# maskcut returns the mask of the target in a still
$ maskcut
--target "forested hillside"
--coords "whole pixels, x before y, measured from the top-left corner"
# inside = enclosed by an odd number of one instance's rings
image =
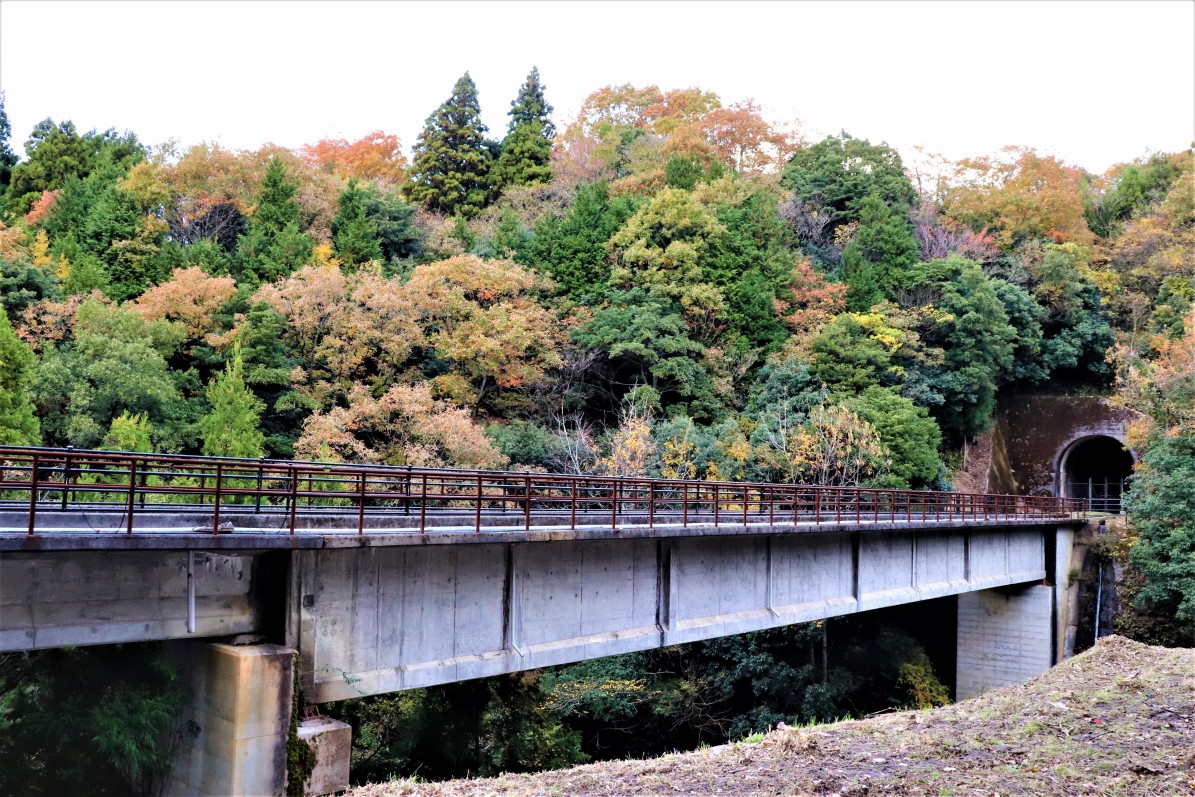
[[[405,156],[397,137],[378,131],[356,141],[325,139],[301,148],[231,151],[204,142],[151,146],[131,132],[80,131],[68,119],[39,122],[18,158],[0,101],[0,443],[589,473],[949,489],[961,446],[988,427],[999,395],[1019,389],[1115,394],[1146,417],[1133,434],[1144,465],[1131,491],[1139,611],[1161,620],[1149,642],[1195,643],[1195,160],[1190,152],[1160,153],[1094,175],[1026,146],[954,162],[920,154],[913,166],[888,145],[841,133],[815,142],[769,122],[757,105],[695,89],[607,86],[590,94],[576,119],[554,122],[544,79],[533,69],[511,103],[507,129],[487,131],[472,78],[462,75]],[[505,744],[424,770],[525,768],[577,761],[611,746],[621,755],[656,749],[636,738],[601,739],[601,728],[622,723],[695,742],[758,730],[782,718],[832,717],[856,707],[940,702],[940,686],[908,635],[839,650],[842,666],[885,668],[881,677],[828,674],[822,627],[713,642],[663,675],[662,659],[579,665],[540,684],[533,676],[379,699],[353,707],[365,776],[381,776],[433,758],[395,718]],[[482,706],[459,726],[443,723],[453,701]]]

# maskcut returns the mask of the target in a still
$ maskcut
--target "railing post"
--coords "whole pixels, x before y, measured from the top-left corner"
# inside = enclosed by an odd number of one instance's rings
[[[214,500],[213,534],[219,534],[220,507],[222,483],[222,465],[217,462],[216,469],[216,476]]]
[[[61,510],[66,511],[68,500],[68,492],[67,487],[72,475],[72,463],[71,452],[74,447],[68,446],[66,450],[67,452],[64,462],[63,481],[63,487],[61,497]]]
[[[421,479],[420,515],[420,533],[425,533],[426,529],[427,491],[427,483],[428,477],[426,473],[423,473]]]
[[[719,495],[719,485],[715,482],[713,489],[714,513],[714,524],[717,528],[719,524],[719,512],[720,508]]]
[[[577,478],[574,476],[571,480],[570,518],[570,528],[574,530],[576,529],[577,495],[578,489]]]
[[[685,529],[688,525],[689,495],[689,483],[684,481],[682,489],[682,524]]]
[[[530,529],[531,502],[532,482],[532,477],[528,474],[525,478],[525,492],[524,509],[525,531]]]
[[[649,529],[654,529],[655,492],[655,485],[654,481],[649,481]]]
[[[255,508],[255,513],[259,513],[261,508],[261,504],[264,475],[264,466],[265,458],[260,456],[259,461],[256,485]]]
[[[133,516],[135,509],[136,477],[136,458],[130,459],[129,474],[129,480],[127,510],[127,521],[126,534],[132,534],[133,528]]]
[[[477,477],[477,488],[475,514],[475,529],[476,533],[480,533],[481,527],[481,518],[483,495],[483,478],[480,472]]]
[[[35,523],[38,486],[38,473],[39,457],[37,453],[33,453],[31,462],[30,485],[30,497],[28,519],[28,526],[27,535],[32,536],[35,532]]]
[[[363,469],[359,474],[359,484],[358,499],[359,503],[358,520],[358,535],[364,534],[363,533],[366,493],[366,473]]]
[[[292,465],[290,469],[290,492],[289,501],[290,505],[289,518],[289,533],[293,536],[296,531],[297,498],[298,473],[296,468]]]
[[[746,527],[748,523],[749,492],[749,487],[744,484],[743,491],[743,511],[742,518],[744,527]]]
[[[611,496],[612,510],[611,529],[616,532],[617,526],[617,511],[619,492],[619,482],[615,479],[611,479]]]

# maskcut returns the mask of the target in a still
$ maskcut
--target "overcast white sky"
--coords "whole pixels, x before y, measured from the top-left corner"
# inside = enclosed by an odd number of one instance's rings
[[[496,137],[504,132],[509,103],[532,65],[538,65],[560,126],[575,114],[587,93],[607,84],[695,86],[718,93],[726,104],[753,97],[772,121],[800,119],[811,138],[844,129],[854,136],[886,141],[907,153],[916,143],[952,158],[989,153],[1007,144],[1029,145],[1096,172],[1151,151],[1184,150],[1195,137],[1195,4],[1188,0],[1117,2],[255,2],[40,2],[4,0],[0,4],[0,78],[18,155],[33,125],[42,118],[71,119],[82,129],[129,129],[148,143],[217,141],[230,148],[256,148],[268,140],[291,148],[326,137],[357,138],[377,128],[398,135],[409,152],[427,116],[449,95],[454,81],[468,69],[478,86],[484,121]]]

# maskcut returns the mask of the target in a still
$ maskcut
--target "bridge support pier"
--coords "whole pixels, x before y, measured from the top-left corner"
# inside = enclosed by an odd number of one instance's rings
[[[206,797],[210,795],[253,795],[263,797],[286,794],[286,745],[292,709],[295,649],[269,644],[239,646],[198,642],[176,642],[176,651],[192,700],[184,712],[183,721],[189,724],[190,733],[185,733],[166,793],[172,797]]]
[[[1049,669],[1053,665],[1054,587],[1040,584],[1031,584],[964,593],[958,596],[958,623],[956,673],[956,699],[961,700],[1000,686],[1022,682]]]

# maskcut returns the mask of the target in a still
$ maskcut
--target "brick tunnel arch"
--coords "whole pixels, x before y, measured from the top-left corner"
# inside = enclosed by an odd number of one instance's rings
[[[1110,435],[1091,435],[1077,439],[1065,446],[1059,457],[1057,471],[1058,495],[1068,497],[1090,499],[1092,511],[1121,512],[1120,499],[1125,487],[1125,482],[1132,473],[1135,457],[1122,440]]]

